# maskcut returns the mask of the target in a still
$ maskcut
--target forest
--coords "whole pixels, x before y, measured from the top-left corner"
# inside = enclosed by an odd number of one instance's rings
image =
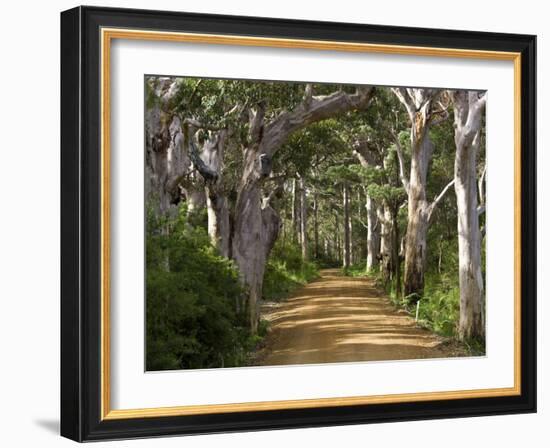
[[[145,76],[146,334],[146,370],[230,367],[256,365],[482,355],[485,350],[485,114],[486,92],[461,90],[177,77]]]

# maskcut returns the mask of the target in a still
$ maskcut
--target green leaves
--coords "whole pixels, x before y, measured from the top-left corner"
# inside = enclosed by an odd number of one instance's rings
[[[246,360],[245,345],[248,337],[244,317],[236,313],[236,304],[241,299],[242,291],[236,269],[231,261],[219,256],[210,244],[204,226],[190,226],[190,222],[200,220],[200,216],[194,216],[187,213],[185,207],[181,207],[178,218],[158,220],[152,214],[148,216],[146,250],[147,369],[154,370],[219,367],[242,365]]]

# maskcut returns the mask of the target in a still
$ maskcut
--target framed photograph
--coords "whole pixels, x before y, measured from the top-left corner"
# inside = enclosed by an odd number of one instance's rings
[[[80,441],[536,412],[536,199],[535,36],[88,7],[79,7],[61,13],[61,274],[61,434]]]

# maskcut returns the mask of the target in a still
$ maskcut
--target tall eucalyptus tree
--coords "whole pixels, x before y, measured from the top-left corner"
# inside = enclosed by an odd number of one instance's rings
[[[433,153],[434,146],[430,138],[430,128],[447,119],[448,115],[444,97],[440,91],[435,89],[405,88],[393,88],[392,90],[404,107],[408,115],[410,123],[411,158],[410,169],[410,174],[407,174],[402,149],[398,138],[395,139],[400,163],[400,177],[408,197],[408,221],[405,244],[405,258],[404,291],[405,296],[417,299],[422,295],[424,287],[424,276],[426,268],[427,252],[427,237],[428,227],[434,211],[454,182],[453,179],[432,202],[428,200],[426,192],[428,170]]]
[[[460,339],[471,338],[483,338],[485,322],[484,297],[484,285],[481,266],[481,233],[479,223],[479,216],[484,210],[484,206],[478,203],[478,177],[481,173],[482,178],[479,184],[482,188],[485,170],[478,174],[477,163],[482,135],[483,113],[485,109],[486,93],[461,91],[453,91],[452,96],[454,111],[456,153],[454,171],[454,183],[457,202],[458,219],[459,267],[460,305],[459,335]],[[480,187],[480,197],[484,202],[484,196]]]

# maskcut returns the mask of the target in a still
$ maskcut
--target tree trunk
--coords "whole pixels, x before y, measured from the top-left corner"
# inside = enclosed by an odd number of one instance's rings
[[[468,92],[460,91],[454,93],[455,125],[455,139],[456,149],[454,173],[455,177],[455,189],[457,201],[459,257],[460,312],[459,329],[459,339],[485,338],[484,286],[481,265],[481,234],[479,224],[478,195],[477,186],[477,156],[480,144],[480,138],[483,112],[485,103],[485,95],[479,97],[477,92]]]
[[[483,282],[481,267],[481,237],[480,233],[477,206],[477,193],[476,189],[477,179],[476,164],[477,142],[468,148],[458,148],[455,163],[455,190],[457,198],[459,255],[460,312],[459,334],[460,338],[482,337],[484,333]]]
[[[377,219],[376,210],[376,206],[372,198],[367,193],[366,198],[367,228],[367,263],[366,267],[368,272],[374,271],[379,266],[380,246],[380,226]]]
[[[353,209],[350,202],[348,207],[349,213],[348,221],[349,225],[349,253],[350,265],[354,264],[355,260],[356,252],[356,247],[354,246],[353,235],[353,226],[352,211]],[[348,190],[348,201],[351,202],[350,193]]]
[[[205,182],[206,202],[208,217],[208,232],[212,245],[217,248],[220,254],[225,257],[231,257],[231,240],[230,217],[228,200],[224,191],[222,181],[224,153],[228,135],[227,129],[209,133],[209,137],[203,146],[202,150],[199,154],[188,126],[184,131],[184,139],[188,141],[189,153],[196,170],[200,173]]]
[[[343,269],[349,268],[350,264],[350,229],[349,198],[349,187],[345,182],[342,187],[343,193],[343,225],[344,229],[343,240]]]
[[[433,124],[435,115],[439,114],[446,118],[444,109],[436,112],[433,107],[438,91],[431,89],[416,89],[396,88],[392,90],[407,110],[411,124],[411,155],[410,178],[406,179],[403,157],[398,138],[396,138],[396,144],[400,166],[400,176],[408,196],[408,221],[405,244],[404,296],[410,299],[417,300],[422,296],[424,287],[424,278],[427,256],[427,232],[432,212],[439,201],[448,188],[447,186],[442,193],[433,203],[429,203],[426,196],[426,187],[427,173],[433,152],[433,145],[429,136],[429,129]]]
[[[269,204],[262,207],[261,202],[261,193],[258,183],[244,183],[239,192],[235,212],[235,225],[232,248],[232,255],[238,267],[241,279],[248,291],[248,299],[247,303],[251,332],[256,333],[258,324],[259,310],[258,302],[261,298],[265,266],[270,252],[277,238],[280,227],[280,218],[273,208]]]
[[[302,257],[304,261],[308,261],[308,248],[307,225],[307,211],[306,190],[305,183],[303,177],[300,177],[300,237]]]
[[[188,212],[193,212],[202,209],[206,206],[206,201],[207,201],[205,188],[198,188],[192,185],[184,187],[183,192],[184,194]]]
[[[212,243],[218,250],[221,255],[228,258],[231,256],[230,247],[230,238],[231,234],[230,229],[230,222],[228,202],[227,198],[222,195],[217,195],[208,191],[210,190],[207,186],[207,202],[208,224],[208,233]]]
[[[182,198],[182,192],[179,185],[181,177],[191,169],[191,161],[183,142],[180,119],[171,115],[169,109],[169,104],[176,92],[176,81],[169,79],[155,79],[149,79],[149,87],[157,98],[153,107],[147,108],[145,119],[145,141],[146,155],[145,168],[146,172],[145,181],[145,192],[146,198],[151,204],[155,204],[155,213],[160,216],[165,216],[169,215]]]
[[[394,207],[391,211],[392,242],[391,240],[392,252],[393,276],[395,287],[395,293],[397,298],[400,298],[402,294],[401,275],[401,266],[399,254],[399,236],[398,213],[398,207]]]
[[[367,187],[365,184],[363,187],[366,197],[367,227],[367,263],[366,267],[367,271],[372,271],[378,267],[381,254],[381,241],[380,224],[377,218],[377,208],[374,202],[368,193]],[[381,167],[382,163],[378,152],[362,142],[358,142],[354,148],[353,153],[357,158],[363,168],[368,168]]]
[[[292,222],[293,242],[300,242],[300,231],[301,227],[300,222],[300,208],[299,201],[300,203],[298,183],[296,178],[293,178],[292,183]]]
[[[378,208],[378,219],[381,228],[380,235],[380,271],[382,272],[382,276],[386,285],[390,282],[393,277],[394,267],[394,259],[393,261],[394,251],[392,245],[393,234],[392,225],[392,219],[390,210],[388,206],[385,204]]]
[[[426,183],[428,166],[433,152],[433,145],[429,138],[427,125],[419,118],[413,127],[411,135],[411,164],[408,197],[408,222],[406,234],[405,253],[404,292],[406,297],[418,298],[422,295],[424,287],[424,278],[427,256],[427,235],[429,219],[429,205],[426,195]]]
[[[339,219],[338,216],[339,216],[337,212],[336,211],[334,215],[335,221],[335,225],[333,237],[335,253],[335,261],[340,262],[341,249],[340,244],[340,237],[339,239],[340,231]]]
[[[318,196],[314,190],[313,197],[313,212],[314,242],[314,258],[317,259],[319,258],[319,238],[318,215]]]

